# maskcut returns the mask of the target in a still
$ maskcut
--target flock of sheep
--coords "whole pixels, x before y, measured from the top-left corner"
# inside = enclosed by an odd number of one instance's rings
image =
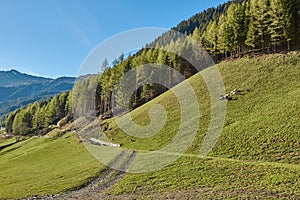
[[[220,100],[233,100],[233,96],[237,94],[239,92],[237,88],[236,88],[229,93],[225,95],[221,95],[220,98]]]

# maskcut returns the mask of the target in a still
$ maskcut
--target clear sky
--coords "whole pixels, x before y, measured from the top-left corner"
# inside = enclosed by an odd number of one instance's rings
[[[0,70],[8,70],[13,68],[26,73],[48,77],[71,76],[75,76],[85,58],[97,45],[112,36],[121,32],[136,28],[151,27],[171,28],[175,26],[180,22],[207,8],[216,6],[228,0],[127,0],[29,0],[0,0]]]

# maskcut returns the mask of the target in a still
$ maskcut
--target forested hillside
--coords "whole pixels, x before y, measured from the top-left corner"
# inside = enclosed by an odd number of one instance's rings
[[[6,120],[5,126],[6,132],[11,133],[22,135],[26,135],[32,133],[38,133],[38,131],[48,127],[50,125],[55,124],[61,119],[67,115],[67,114],[72,112],[71,107],[72,97],[69,92],[63,92],[62,94],[54,96],[51,100],[40,102],[36,102],[24,108],[17,109],[9,114]]]
[[[5,122],[5,130],[0,130],[0,180],[2,184],[0,188],[0,199],[183,199],[300,199],[300,125],[299,120],[300,100],[300,0],[234,0],[217,7],[208,9],[182,22],[172,29],[188,35],[189,40],[184,40],[174,31],[168,31],[133,55],[126,56],[122,54],[111,63],[106,59],[98,65],[102,73],[83,76],[78,78],[72,89],[42,101],[37,101],[9,113]],[[198,58],[208,54],[208,61],[201,71],[181,54],[176,52],[187,52],[191,58]],[[130,94],[129,111],[118,107],[118,96],[124,102],[128,102],[124,96]],[[114,86],[126,88],[133,82],[139,86],[133,93],[129,90],[122,91],[118,94]],[[159,70],[164,65],[183,75],[180,79],[168,71]],[[131,70],[136,72],[131,77],[125,77],[125,85],[118,86],[118,81]],[[143,79],[154,79],[156,75],[163,77],[155,84],[144,84]],[[197,41],[207,52],[201,50],[201,54],[194,49],[192,41]],[[22,94],[22,89],[31,85],[17,85],[15,96]],[[155,63],[154,67],[147,71],[139,67],[149,63]],[[163,86],[171,83],[176,86],[169,90]],[[215,79],[221,82],[222,88],[219,91]],[[43,84],[34,83],[36,89],[41,89]],[[49,80],[54,83],[53,92],[59,80]],[[139,125],[143,129],[131,128]],[[215,78],[212,82],[207,77]]]
[[[243,1],[232,1],[216,8],[210,9],[196,15],[190,19],[182,22],[174,29],[188,34],[192,31],[191,37],[198,42],[218,61],[230,57],[239,57],[245,55],[250,55],[295,50],[299,50],[300,36],[300,1],[288,0],[247,0]],[[103,63],[103,73],[101,76],[97,95],[99,98],[97,107],[100,114],[105,112],[111,109],[111,94],[113,87],[122,75],[131,69],[145,63],[158,63],[167,65],[178,71],[187,78],[198,72],[192,65],[182,58],[169,52],[150,48],[144,48],[135,55],[123,60],[123,56],[120,57],[112,68],[108,68],[106,62]],[[141,87],[133,94],[132,109],[152,99],[166,90],[166,89],[154,84]],[[147,47],[156,45],[174,48],[180,47],[182,51],[187,51],[190,47],[188,43],[178,44],[183,41],[177,41],[175,32],[167,32],[160,37]],[[190,30],[195,26],[194,31]]]
[[[173,29],[190,35],[195,40],[199,42],[213,57],[217,61],[230,57],[239,57],[245,55],[249,56],[259,54],[294,50],[298,50],[300,42],[300,0],[245,0],[243,1],[233,1],[220,6],[216,8],[209,9],[201,13],[197,14],[188,20],[181,22],[178,26]],[[147,63],[155,63],[164,64],[178,71],[187,78],[198,72],[189,62],[177,55],[168,51],[150,48],[147,44],[146,47],[137,53],[124,59],[124,55],[122,55],[113,62],[113,66],[109,67],[108,61],[104,60],[102,66],[102,74],[93,78],[81,80],[77,82],[77,87],[84,87],[84,84],[89,85],[89,82],[98,82],[95,92],[96,98],[96,113],[100,115],[111,110],[113,106],[111,102],[113,87],[124,74],[130,70],[140,65]],[[38,103],[11,113],[6,123],[6,131],[10,132],[26,134],[36,132],[38,128],[46,127],[50,124],[56,123],[60,118],[71,112],[72,108],[70,102],[67,107],[64,100],[58,101],[56,97],[47,103]],[[150,84],[142,86],[133,93],[130,107],[133,109],[149,101],[167,90],[167,89],[158,84]],[[153,42],[153,44],[158,44],[172,48],[181,48],[181,51],[188,51],[190,47],[190,43],[179,41],[167,32],[162,36]],[[69,103],[72,98],[77,99],[76,103],[80,104],[80,97],[77,93],[73,91],[71,96],[69,93]],[[26,131],[17,128],[17,125],[23,124]],[[40,112],[49,117],[37,117]],[[55,110],[60,110],[64,109],[64,112],[55,112]]]
[[[300,40],[300,0],[251,0],[240,3],[232,3],[230,5],[225,13],[221,14],[219,18],[210,22],[204,31],[197,28],[193,32],[192,37],[202,43],[203,46],[217,59],[222,59],[231,56],[238,57],[246,53],[260,52],[263,53],[269,53],[281,51],[288,51],[298,49]]]
[[[23,106],[26,106],[33,102],[45,100],[54,96],[62,92],[71,90],[75,82],[75,78],[71,77],[62,77],[55,79],[41,77],[29,75],[25,73],[22,73],[16,70],[11,70],[9,71],[0,71],[0,127],[3,127],[8,114],[13,111]]]
[[[167,119],[162,129],[151,137],[143,138],[125,133],[116,123],[115,118],[102,121],[101,124],[106,126],[103,136],[107,136],[108,140],[116,144],[121,144],[125,152],[137,150],[139,156],[149,152],[158,151],[160,156],[167,159],[175,155],[181,156],[177,161],[159,170],[146,173],[128,173],[115,181],[120,173],[109,168],[105,168],[91,154],[98,157],[100,161],[112,152],[111,147],[93,145],[78,139],[79,132],[66,132],[65,128],[53,130],[44,136],[29,138],[5,148],[1,151],[0,176],[2,187],[0,187],[0,198],[6,199],[35,198],[51,198],[66,199],[80,195],[81,199],[91,198],[96,199],[143,199],[146,195],[154,199],[296,199],[300,199],[300,174],[299,158],[300,154],[299,137],[300,133],[299,114],[300,105],[299,101],[300,93],[299,75],[300,71],[300,54],[295,55],[285,55],[281,54],[267,55],[256,58],[245,58],[221,62],[217,66],[222,76],[227,92],[236,87],[240,88],[238,93],[234,96],[235,100],[227,102],[225,123],[220,138],[208,157],[200,157],[199,152],[204,141],[211,119],[210,94],[202,76],[212,68],[203,71],[188,80],[196,94],[201,114],[199,121],[200,125],[192,144],[183,155],[166,151],[164,147],[172,143],[181,125],[186,128],[188,134],[190,120],[182,121],[178,100],[173,91],[180,88],[185,88],[184,84],[179,84],[174,89],[161,95],[150,102],[134,110],[130,114],[135,123],[143,125],[151,123],[148,113],[154,105],[161,105],[166,109]],[[83,127],[83,134],[90,134],[93,130],[93,123]],[[113,159],[127,159],[126,153],[113,154]],[[111,187],[104,191],[96,188],[107,188],[107,182],[113,181]],[[14,138],[0,144],[2,147],[8,143],[16,142]],[[117,162],[116,169],[124,169],[123,163]],[[47,106],[51,110],[49,105],[42,105],[42,112],[47,112]],[[184,96],[188,104],[193,101],[189,96]],[[160,162],[151,162],[151,166],[155,165]],[[90,154],[85,148],[90,146]],[[189,110],[196,108],[190,105]],[[184,137],[178,137],[182,141]]]

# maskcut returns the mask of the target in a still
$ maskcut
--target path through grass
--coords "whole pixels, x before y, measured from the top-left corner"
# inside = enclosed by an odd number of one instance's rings
[[[42,196],[59,193],[80,186],[104,170],[104,166],[101,164],[89,154],[85,148],[72,133],[68,133],[60,138],[32,138],[18,143],[6,148],[0,152],[0,180],[1,184],[0,191],[0,199],[27,197],[35,195]]]

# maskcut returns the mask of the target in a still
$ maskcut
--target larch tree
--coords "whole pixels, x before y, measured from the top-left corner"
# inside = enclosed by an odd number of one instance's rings
[[[226,17],[223,13],[218,20],[218,38],[217,49],[223,54],[226,59],[227,55],[227,50],[228,50],[227,48],[225,35],[226,27]]]
[[[205,33],[205,39],[207,43],[207,48],[212,54],[216,55],[217,51],[217,47],[218,37],[217,39],[218,33],[218,27],[216,21],[213,21],[208,24],[207,29]]]
[[[246,45],[247,45],[253,48],[258,47],[260,47],[263,52],[264,52],[266,47],[268,47],[270,40],[270,35],[268,29],[268,28],[270,24],[270,17],[269,10],[270,6],[269,0],[251,0],[250,3],[250,7],[248,15],[250,16],[249,27],[248,33],[247,34]]]
[[[201,35],[200,31],[198,27],[196,27],[191,36],[192,38],[193,39],[200,43],[201,41]]]
[[[10,113],[9,114],[6,120],[5,127],[7,133],[12,133],[13,131],[13,124],[16,114],[20,111],[19,109],[15,111]]]
[[[273,46],[274,50],[276,50],[276,47],[281,45],[283,44],[287,44],[287,47],[289,51],[290,49],[290,45],[293,40],[294,42],[295,34],[295,13],[293,12],[294,6],[293,7],[294,0],[271,0],[270,3],[270,25],[268,29],[270,33],[271,42]]]
[[[234,51],[239,56],[244,46],[244,43],[246,39],[247,29],[248,26],[245,23],[246,18],[245,13],[245,6],[244,4],[242,5],[238,3],[232,3],[229,7],[227,12],[226,25],[226,34],[224,35],[227,35],[226,40],[228,40],[230,47],[231,51]]]

